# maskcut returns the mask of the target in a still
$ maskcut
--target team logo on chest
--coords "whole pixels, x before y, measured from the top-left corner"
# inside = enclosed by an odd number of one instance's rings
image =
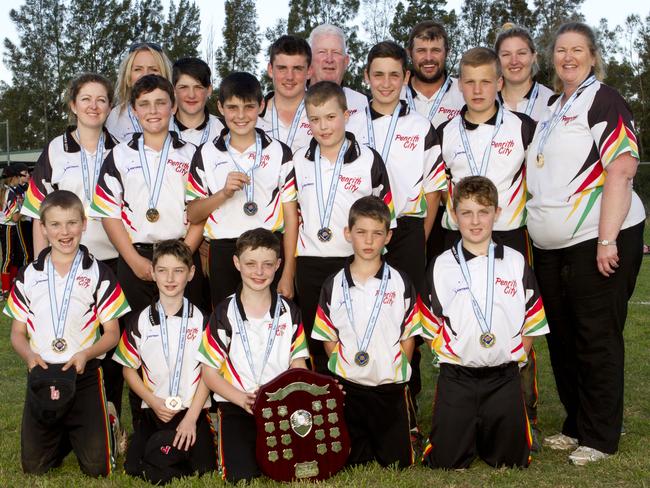
[[[396,134],[395,141],[402,143],[403,148],[412,151],[416,149],[418,144],[420,140],[420,135],[408,135]]]
[[[566,126],[570,123],[577,119],[577,115],[573,116],[563,116],[561,120],[564,124]]]
[[[167,159],[167,166],[174,169],[175,172],[180,174],[185,175],[188,173],[190,164],[189,162],[175,161],[171,159]]]
[[[509,139],[501,142],[494,140],[491,143],[493,148],[496,149],[498,154],[508,156],[513,152],[515,145],[514,139]]]
[[[453,119],[456,115],[460,113],[460,109],[454,109],[448,108],[441,106],[439,109],[438,113],[441,113],[446,115],[448,120],[449,120]]]
[[[90,286],[90,282],[91,282],[90,278],[86,276],[78,276],[76,279],[79,286],[83,288],[87,288]]]
[[[339,180],[343,186],[344,189],[353,193],[357,191],[360,187],[363,181],[361,177],[350,176],[346,176],[340,175]]]
[[[495,283],[497,286],[501,286],[505,295],[511,296],[515,296],[517,292],[517,280],[510,280],[504,279],[497,277]]]

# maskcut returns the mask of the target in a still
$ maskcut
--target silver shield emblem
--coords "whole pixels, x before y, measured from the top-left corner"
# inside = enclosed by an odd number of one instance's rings
[[[303,409],[299,409],[292,413],[290,417],[291,426],[293,431],[301,437],[305,437],[312,429],[312,417],[311,413]]]

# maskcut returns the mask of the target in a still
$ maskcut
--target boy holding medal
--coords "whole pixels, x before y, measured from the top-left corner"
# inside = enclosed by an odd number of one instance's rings
[[[73,450],[84,473],[90,476],[109,476],[114,466],[113,440],[110,429],[100,361],[106,352],[115,346],[119,338],[118,318],[129,310],[120,286],[109,268],[94,258],[80,242],[86,226],[86,218],[82,203],[74,193],[61,189],[46,195],[40,206],[40,226],[50,245],[40,253],[35,262],[20,270],[3,312],[12,318],[11,343],[28,367],[28,392],[23,414],[21,433],[21,454],[24,473],[41,474],[60,465],[67,454]]]
[[[431,311],[423,310],[424,337],[431,342],[432,351],[440,366],[430,441],[424,452],[424,462],[432,468],[465,469],[478,456],[491,466],[528,466],[530,459],[531,434],[522,394],[519,366],[526,362],[534,337],[549,333],[541,297],[534,275],[522,254],[509,247],[493,242],[493,227],[501,212],[497,188],[488,178],[470,175],[456,185],[451,204],[451,214],[462,236],[453,246],[435,259],[428,273],[431,286],[430,297]]]
[[[140,311],[149,304],[158,291],[151,273],[151,261],[154,243],[167,239],[183,239],[194,252],[201,242],[201,226],[188,226],[185,209],[185,190],[191,160],[195,150],[195,146],[180,139],[177,133],[168,129],[175,102],[174,90],[170,82],[158,75],[146,75],[136,82],[131,92],[131,106],[143,129],[143,133],[135,133],[130,141],[118,144],[108,156],[100,173],[90,211],[91,216],[101,219],[109,238],[119,253],[117,275],[133,310]],[[193,303],[200,303],[201,291],[199,286],[189,286]]]
[[[232,260],[241,275],[242,285],[236,292],[218,305],[212,313],[199,350],[198,359],[202,364],[203,380],[213,393],[218,406],[219,430],[219,460],[224,478],[233,483],[258,477],[261,473],[255,458],[256,425],[251,411],[257,388],[290,368],[305,368],[308,355],[307,343],[297,306],[279,294],[272,287],[274,276],[280,265],[280,242],[272,232],[266,229],[257,228],[243,233],[236,243],[236,253]]]
[[[127,450],[125,468],[127,474],[143,477],[153,483],[165,483],[176,477],[189,476],[196,472],[200,474],[216,469],[216,457],[214,451],[214,438],[207,409],[209,391],[200,376],[200,365],[196,358],[206,321],[203,313],[183,296],[185,288],[195,272],[190,249],[183,242],[174,239],[158,242],[152,258],[152,275],[159,292],[159,299],[139,313],[130,317],[113,359],[123,366],[124,376],[130,388],[142,401],[142,415]],[[142,378],[137,372],[142,367]]]
[[[411,445],[408,382],[411,372],[409,363],[415,343],[413,336],[419,333],[419,308],[416,291],[407,275],[382,260],[382,251],[392,238],[390,211],[382,200],[371,195],[357,200],[350,208],[348,224],[344,232],[345,238],[352,246],[354,253],[352,258],[347,260],[342,270],[328,278],[323,285],[311,338],[322,342],[329,357],[328,368],[338,379],[346,393],[345,415],[352,446],[348,464],[355,465],[375,460],[385,467],[397,462],[402,469],[414,463],[414,453]]]
[[[177,104],[177,108],[174,118],[174,126],[181,139],[198,147],[218,136],[223,128],[221,121],[215,116],[210,114],[207,107],[208,98],[212,95],[211,70],[207,63],[201,59],[188,57],[175,61],[172,68],[172,80]]]
[[[395,226],[391,189],[386,168],[379,154],[373,149],[358,143],[354,134],[345,131],[348,114],[345,95],[340,85],[330,81],[323,81],[310,86],[305,97],[305,105],[313,135],[308,147],[300,149],[294,156],[295,185],[301,218],[297,250],[296,273],[296,282],[303,318],[310,335],[315,316],[322,284],[326,278],[343,267],[346,259],[353,251],[343,232],[351,205],[362,196],[377,195],[388,205],[391,212],[391,227]],[[320,343],[314,342],[311,349],[313,365],[318,372],[327,372],[327,357]]]
[[[270,57],[267,72],[272,81],[274,90],[265,97],[265,106],[258,119],[258,127],[264,129],[268,135],[287,144],[293,152],[309,143],[312,134],[304,107],[304,98],[307,80],[311,72],[311,49],[306,40],[292,35],[283,35],[276,40],[269,49]]]
[[[292,154],[288,146],[271,138],[261,129],[256,129],[258,116],[264,105],[261,86],[258,80],[250,73],[236,72],[224,77],[219,88],[218,108],[224,116],[226,127],[218,138],[203,145],[193,158],[187,187],[188,215],[191,222],[202,226],[204,235],[210,242],[209,272],[213,307],[233,293],[242,280],[233,263],[236,239],[245,231],[259,227],[278,233],[283,233],[284,265],[277,285],[279,292],[292,298],[298,221],[294,179],[291,167]]]

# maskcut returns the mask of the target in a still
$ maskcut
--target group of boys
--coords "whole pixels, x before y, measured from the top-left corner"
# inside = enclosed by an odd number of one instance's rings
[[[408,51],[393,42],[380,42],[369,51],[365,75],[373,97],[369,104],[340,86],[348,59],[341,31],[332,26],[318,26],[307,40],[284,35],[271,46],[269,69],[275,91],[264,99],[259,81],[248,73],[232,73],[221,81],[217,102],[225,127],[204,108],[211,91],[209,67],[198,59],[175,62],[173,85],[158,75],[143,76],[133,87],[130,104],[144,131],[116,146],[103,164],[89,216],[100,219],[120,255],[116,279],[79,244],[87,217],[75,194],[59,191],[47,196],[41,207],[41,226],[51,246],[20,274],[4,312],[13,317],[12,344],[30,368],[29,388],[35,399],[26,401],[22,435],[23,470],[40,474],[59,464],[72,447],[87,475],[109,475],[113,466],[113,450],[98,359],[118,342],[117,318],[131,310],[115,355],[133,395],[134,432],[125,461],[126,472],[157,482],[218,467],[230,482],[260,476],[255,457],[255,427],[251,410],[257,388],[290,367],[308,367],[335,375],[346,393],[345,415],[351,438],[350,465],[376,460],[382,465],[410,466],[416,460],[411,437],[417,426],[413,399],[420,386],[410,378],[419,368],[416,338],[428,342],[441,366],[431,436],[423,458],[430,467],[465,468],[478,455],[491,465],[528,466],[531,442],[519,371],[531,352],[532,337],[548,332],[536,283],[525,258],[523,157],[535,124],[525,116],[504,110],[496,101],[501,79],[498,57],[490,49],[476,48],[462,56],[459,81],[447,77],[440,51],[449,48],[441,25],[424,21],[413,30]],[[446,190],[447,251],[430,255],[426,273],[426,240],[436,233],[435,215]],[[199,250],[203,237],[210,242],[208,271],[213,314],[204,316]],[[208,415],[210,390],[217,407],[218,451]],[[414,76],[406,83],[408,55],[412,58]],[[43,411],[65,421],[43,423]],[[168,130],[176,101],[175,131]],[[300,309],[293,303],[294,282]]]

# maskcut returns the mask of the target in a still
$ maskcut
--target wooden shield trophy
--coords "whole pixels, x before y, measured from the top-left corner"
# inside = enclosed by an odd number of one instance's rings
[[[344,395],[333,378],[304,369],[287,370],[260,388],[253,409],[257,426],[256,455],[258,464],[265,475],[277,481],[290,481],[299,479],[322,480],[328,478],[344,467],[350,451],[350,442],[343,411]]]

